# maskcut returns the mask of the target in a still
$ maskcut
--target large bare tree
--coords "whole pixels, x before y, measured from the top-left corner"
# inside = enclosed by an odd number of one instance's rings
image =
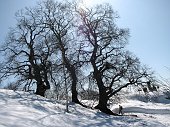
[[[108,100],[124,88],[130,85],[138,86],[139,85],[143,86],[153,82],[152,73],[148,73],[147,69],[143,67],[137,58],[126,50],[125,46],[126,46],[129,34],[128,29],[121,29],[115,24],[118,17],[117,13],[113,11],[112,7],[108,4],[100,5],[90,8],[82,9],[76,4],[72,4],[66,1],[60,2],[56,2],[52,0],[47,0],[39,3],[33,8],[28,8],[24,11],[19,11],[16,16],[18,22],[16,27],[10,30],[7,40],[3,46],[2,50],[5,56],[5,61],[3,66],[1,66],[1,79],[12,77],[20,84],[24,84],[24,89],[29,90],[31,85],[36,84],[36,94],[43,96],[45,95],[46,90],[50,89],[50,84],[54,83],[57,89],[63,85],[68,82],[67,86],[71,86],[72,102],[80,104],[84,106],[78,99],[78,87],[84,83],[84,86],[93,81],[93,85],[96,85],[99,93],[99,101],[96,108],[107,114],[117,115],[110,110],[107,106]],[[90,80],[86,82],[87,78]]]
[[[72,11],[71,3],[64,1],[62,3],[60,2],[55,2],[51,0],[48,0],[44,2],[40,6],[41,11],[44,18],[43,24],[50,32],[54,37],[55,38],[54,43],[59,50],[61,52],[59,53],[61,56],[61,66],[65,65],[64,66],[69,74],[71,82],[71,88],[72,98],[72,102],[74,102],[82,105],[78,99],[78,94],[77,90],[78,78],[77,74],[78,72],[79,62],[77,58],[75,57],[78,55],[76,51],[76,40],[74,32],[73,18],[74,18]]]
[[[38,14],[38,11],[27,7],[25,11],[21,10],[16,13],[17,22],[17,26],[15,28],[11,28],[7,39],[2,48],[2,50],[6,58],[4,64],[4,65],[1,69],[1,73],[3,73],[2,77],[0,78],[7,78],[9,76],[13,76],[17,82],[22,85],[25,84],[24,88],[26,89],[24,90],[29,90],[30,84],[31,86],[34,82],[37,85],[33,87],[36,88],[36,94],[43,96],[45,96],[45,90],[50,89],[50,85],[48,75],[50,75],[50,70],[51,66],[50,57],[53,52],[52,45],[51,47],[50,40],[50,35],[46,32],[44,27],[42,27],[41,22],[41,17],[37,18]]]
[[[90,74],[95,81],[98,87],[99,91],[99,104],[95,107],[105,113],[110,114],[117,115],[107,108],[107,103],[110,97],[111,97],[121,90],[129,85],[136,84],[139,82],[146,83],[148,73],[146,73],[146,70],[142,70],[140,66],[138,59],[130,55],[130,53],[126,53],[125,46],[127,43],[127,39],[129,35],[128,29],[124,29],[118,28],[115,21],[118,17],[117,13],[113,11],[112,6],[105,4],[107,5],[100,5],[93,8],[88,9],[76,8],[77,13],[78,17],[77,21],[79,21],[78,27],[79,35],[81,36],[84,47],[87,47],[80,51],[84,55],[88,56],[89,60],[92,70]],[[142,81],[143,78],[146,78],[146,79]]]

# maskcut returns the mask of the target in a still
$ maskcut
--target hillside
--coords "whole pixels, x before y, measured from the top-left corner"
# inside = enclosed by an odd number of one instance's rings
[[[8,90],[0,89],[0,127],[114,127],[140,127],[144,126],[153,127],[166,127],[170,126],[170,122],[168,120],[170,117],[170,104],[154,103],[146,103],[139,101],[135,100],[131,100],[127,102],[122,104],[124,108],[125,115],[128,114],[137,114],[139,117],[127,116],[109,116],[102,113],[96,110],[87,109],[82,107],[78,105],[72,104],[69,105],[69,113],[65,113],[65,105],[58,102],[53,102],[45,98],[28,93]],[[113,105],[113,110],[116,110],[117,105]]]

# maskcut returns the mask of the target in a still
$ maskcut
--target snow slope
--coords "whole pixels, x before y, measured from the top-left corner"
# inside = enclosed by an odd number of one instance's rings
[[[102,113],[96,110],[87,109],[82,107],[78,105],[72,104],[69,105],[69,113],[65,113],[65,105],[59,103],[55,103],[45,98],[28,93],[23,92],[19,92],[8,90],[0,89],[0,127],[141,127],[145,126],[152,127],[166,127],[170,126],[170,121],[168,124],[168,118],[170,118],[170,105],[166,104],[157,104],[147,103],[136,101],[132,101],[132,100],[127,103],[122,104],[125,108],[124,110],[125,114],[131,114],[131,113],[140,115],[139,117],[127,116],[109,116]]]
[[[139,118],[150,121],[151,120],[157,121],[158,123],[158,121],[164,125],[168,127],[170,127],[170,119],[169,121],[170,117],[170,100],[167,100],[168,103],[169,101],[169,104],[165,103],[161,103],[149,102],[144,102],[136,100],[128,100],[128,102],[126,103],[121,103],[121,104],[124,108],[123,107],[123,111],[125,115],[136,114]],[[117,112],[118,108],[117,110],[117,105],[115,105],[112,107],[113,111]]]

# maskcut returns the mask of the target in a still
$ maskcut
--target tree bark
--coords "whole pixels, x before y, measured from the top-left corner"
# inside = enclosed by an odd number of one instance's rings
[[[72,102],[79,103],[80,103],[78,99],[78,95],[76,87],[77,87],[77,77],[74,69],[71,69],[70,71],[72,79],[71,92],[72,90]]]
[[[72,81],[71,88],[72,98],[72,102],[79,104],[83,106],[82,102],[81,104],[80,101],[78,100],[77,85],[77,79],[76,70],[74,66],[74,64],[73,66],[67,58],[65,52],[66,49],[64,47],[62,43],[62,41],[60,41],[59,45],[60,43],[60,50],[61,48],[63,62],[69,73]]]
[[[72,98],[72,102],[82,105],[80,101],[78,99],[77,84],[77,77],[75,69],[75,67],[69,63],[68,62],[68,61],[65,62],[67,70],[69,71],[72,82],[71,87]]]
[[[114,113],[109,109],[108,110],[107,103],[109,99],[109,98],[106,91],[106,87],[105,87],[103,82],[102,79],[102,74],[98,69],[96,65],[96,62],[95,62],[97,58],[96,54],[97,52],[98,46],[96,42],[96,45],[94,47],[93,53],[91,57],[90,61],[92,65],[94,70],[93,75],[95,80],[96,80],[98,88],[99,88],[99,101],[98,105],[94,108],[101,110],[100,111],[110,115],[118,115]]]
[[[38,65],[34,65],[34,70],[35,80],[37,81],[37,85],[36,94],[41,96],[45,97],[45,93],[47,89],[50,89],[50,86],[46,76],[47,76],[45,72],[44,73],[45,80],[46,86],[44,83],[42,79],[41,72],[41,70],[39,66]]]
[[[39,81],[37,81],[37,87],[35,95],[36,94],[44,97],[45,95],[45,91],[47,90],[45,90],[43,82]]]
[[[102,81],[102,79],[101,75],[96,72],[94,72],[95,74],[94,75],[94,79],[95,77],[99,90],[99,102],[97,106],[95,106],[95,108],[100,110],[100,111],[110,115],[117,115],[117,114],[112,112],[107,106],[107,101],[108,103],[109,98],[106,92],[106,89]]]

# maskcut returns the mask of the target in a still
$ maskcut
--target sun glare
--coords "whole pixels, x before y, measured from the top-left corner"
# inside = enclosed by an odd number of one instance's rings
[[[84,9],[85,9],[91,6],[92,5],[92,1],[90,0],[81,0],[79,3],[79,8]]]

